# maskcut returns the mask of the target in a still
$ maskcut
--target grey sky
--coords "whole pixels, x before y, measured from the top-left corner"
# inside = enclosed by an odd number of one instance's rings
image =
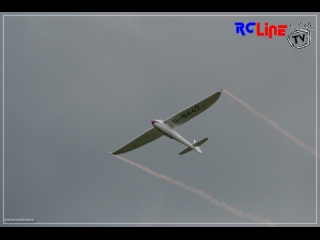
[[[76,17],[5,17],[4,21],[5,145],[4,218],[34,218],[37,223],[252,223],[212,205],[196,195],[155,177],[119,160],[108,153],[117,149],[150,128],[152,119],[164,119],[223,88],[234,94],[271,119],[312,148],[316,149],[316,16],[302,17],[215,16],[163,17],[114,17],[108,16]],[[208,137],[209,141],[201,146],[202,154],[191,152],[182,156],[178,154],[185,146],[165,137],[121,156],[207,193],[217,199],[244,212],[267,218],[277,223],[314,223],[316,219],[316,160],[314,156],[293,143],[269,125],[254,115],[223,92],[220,99],[205,112],[176,130],[187,139]],[[310,21],[315,29],[311,30],[311,45],[305,49],[292,50],[285,37],[258,37],[254,34],[243,37],[235,33],[235,21],[277,24],[291,24],[296,27]],[[289,26],[287,33],[294,31]]]

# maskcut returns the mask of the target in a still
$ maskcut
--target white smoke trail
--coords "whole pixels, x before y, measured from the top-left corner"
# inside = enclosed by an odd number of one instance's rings
[[[276,123],[261,113],[256,110],[251,106],[245,102],[238,98],[236,96],[224,89],[223,88],[223,92],[224,92],[241,104],[261,119],[267,122],[268,123],[281,133],[285,135],[287,137],[293,142],[306,150],[310,153],[314,155],[319,158],[320,158],[318,153],[313,149],[309,146],[302,142],[296,137],[291,134],[285,130]]]
[[[129,160],[118,155],[112,155],[115,157],[136,167],[156,177],[167,181],[186,190],[199,196],[207,200],[214,205],[230,212],[240,217],[248,219],[256,222],[263,223],[272,223],[271,220],[262,218],[254,215],[251,213],[245,213],[233,207],[232,207],[225,203],[217,200],[207,193],[198,189],[196,189],[183,183],[173,179],[169,177],[155,172],[146,167]]]

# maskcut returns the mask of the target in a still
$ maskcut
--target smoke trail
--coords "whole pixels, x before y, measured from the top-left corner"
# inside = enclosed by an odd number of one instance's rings
[[[277,130],[283,134],[296,144],[308,151],[310,153],[314,155],[319,158],[320,158],[318,153],[313,149],[309,146],[302,142],[296,137],[292,135],[281,127],[276,123],[261,113],[256,110],[248,104],[226,90],[224,88],[223,91],[224,92],[248,109],[250,111],[260,118],[268,123],[272,126]]]
[[[271,220],[262,218],[254,215],[251,213],[245,213],[233,207],[232,207],[225,203],[217,200],[207,193],[198,189],[196,189],[183,183],[164,175],[162,175],[153,171],[148,168],[129,160],[122,157],[118,155],[112,155],[115,157],[136,167],[156,177],[167,181],[186,190],[199,196],[207,200],[214,205],[230,212],[240,217],[252,220],[253,221],[261,223],[272,223]]]

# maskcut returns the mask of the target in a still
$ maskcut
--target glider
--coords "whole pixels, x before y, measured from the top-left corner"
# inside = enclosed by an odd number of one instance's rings
[[[159,138],[164,135],[181,143],[188,147],[178,154],[181,155],[193,150],[199,153],[203,153],[202,152],[199,146],[208,140],[208,138],[205,138],[199,141],[194,140],[193,144],[192,144],[177,133],[174,129],[175,128],[185,123],[193,118],[203,112],[216,102],[219,98],[223,89],[221,87],[219,91],[193,105],[178,113],[165,120],[159,120],[153,119],[151,122],[153,127],[119,149],[109,154],[116,155],[125,153],[140,147]]]

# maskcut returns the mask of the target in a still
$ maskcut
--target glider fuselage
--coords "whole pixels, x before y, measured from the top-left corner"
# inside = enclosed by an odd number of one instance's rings
[[[173,129],[161,120],[159,120],[153,119],[151,122],[154,128],[155,128],[159,131],[166,136],[179,142],[189,147],[198,152],[198,149],[194,147],[191,143],[184,138]]]

